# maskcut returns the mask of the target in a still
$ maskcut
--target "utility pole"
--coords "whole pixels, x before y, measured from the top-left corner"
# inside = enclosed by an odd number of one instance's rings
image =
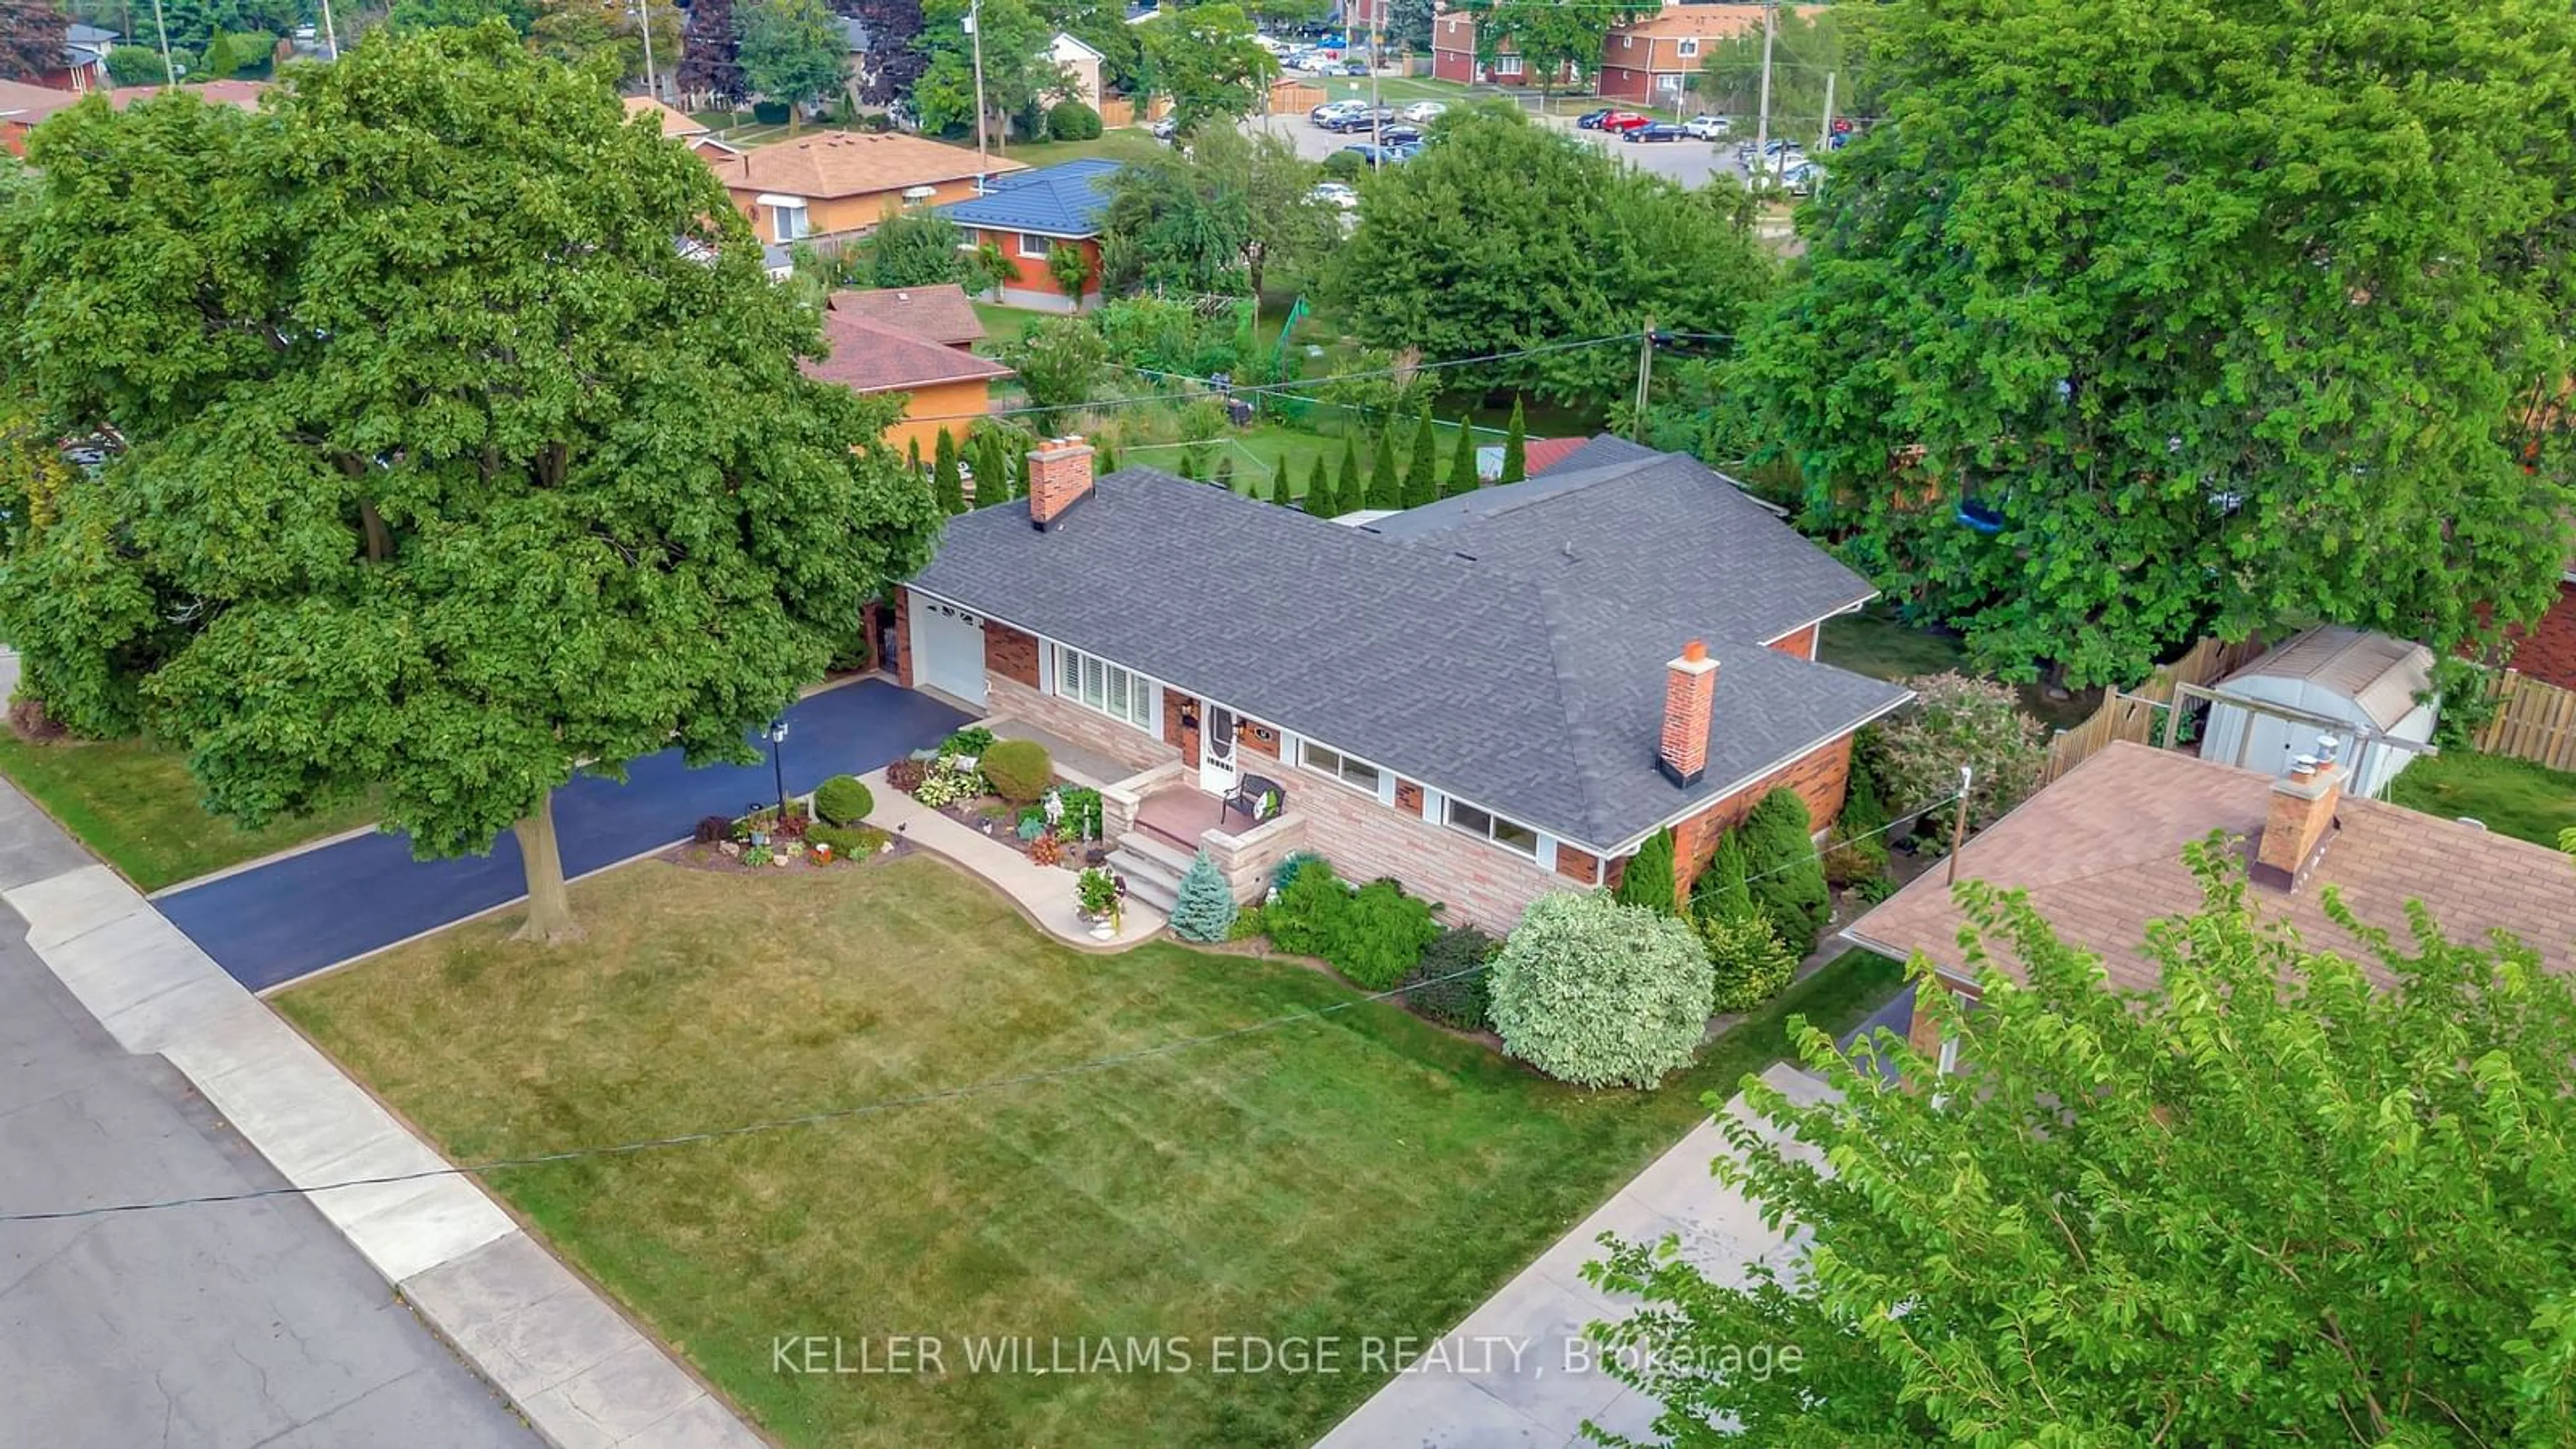
[[[1645,422],[1650,390],[1651,367],[1654,354],[1655,321],[1650,314],[1645,320],[1641,341],[1631,432],[1631,440],[1642,445],[1645,440]]]
[[[1820,156],[1831,147],[1835,115],[1834,102],[1837,73],[1829,70],[1825,86],[1825,99],[1822,126],[1817,144],[1817,152]]]
[[[647,71],[648,96],[658,102],[660,94],[651,37],[650,0],[638,0],[637,13],[639,17],[644,60]],[[329,0],[324,0],[326,7]]]
[[[1372,168],[1384,165],[1383,119],[1380,113],[1380,92],[1379,79],[1383,31],[1382,24],[1385,0],[1369,0],[1371,19],[1371,34],[1369,52],[1370,112],[1372,135]]]
[[[323,24],[323,30],[329,58],[336,62],[340,55],[336,34],[336,29],[329,0],[321,0],[321,16]]]
[[[1957,862],[1966,840],[1969,803],[1973,782],[1973,769],[1963,764],[1960,773],[1960,788],[1953,828],[1952,843],[1945,870],[1945,885],[1955,885],[1957,877]]]
[[[1756,173],[1768,169],[1768,118],[1770,101],[1773,48],[1776,35],[1776,0],[1764,0],[1763,8],[1764,30],[1762,62],[1758,102],[1756,144],[1753,166]]]
[[[169,87],[175,89],[178,83],[166,26],[162,0],[153,0],[153,11],[159,38],[161,52],[165,63],[165,73]]]
[[[984,76],[980,29],[980,0],[971,0],[969,12],[965,23],[972,42],[977,141],[979,162],[978,187],[980,191],[989,172],[989,163]]]

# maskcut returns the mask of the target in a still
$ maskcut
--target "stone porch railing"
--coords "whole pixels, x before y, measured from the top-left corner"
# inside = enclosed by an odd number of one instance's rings
[[[1291,810],[1242,831],[1229,831],[1221,827],[1206,830],[1199,839],[1212,861],[1226,876],[1239,902],[1259,900],[1267,891],[1277,864],[1289,854],[1307,847],[1307,818]]]
[[[1138,810],[1145,797],[1181,782],[1190,771],[1177,759],[1116,781],[1102,788],[1103,810],[1103,838],[1113,845],[1135,828]]]

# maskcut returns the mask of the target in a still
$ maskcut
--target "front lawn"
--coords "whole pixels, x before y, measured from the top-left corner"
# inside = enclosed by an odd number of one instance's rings
[[[178,750],[143,741],[64,742],[36,746],[0,730],[0,770],[92,851],[148,892],[370,822],[374,809],[363,805],[318,818],[286,818],[249,832],[202,809],[201,793]]]
[[[1717,1043],[1693,1072],[1653,1094],[1581,1092],[1554,1084],[1383,1003],[1167,1051],[1166,1046],[1354,999],[1347,987],[1304,966],[1158,944],[1113,957],[1078,954],[1036,934],[995,892],[932,858],[773,879],[640,863],[574,886],[587,940],[546,954],[507,944],[510,918],[467,925],[285,994],[279,1006],[461,1161],[645,1139],[1018,1080],[811,1126],[494,1173],[488,1181],[781,1441],[797,1445],[1306,1445],[1377,1388],[1384,1372],[1211,1373],[1219,1336],[1437,1337],[1701,1117],[1701,1101],[1777,1055],[1791,1008],[1840,1031],[1897,990],[1897,966],[1874,958],[1822,974]],[[1190,1372],[968,1372],[964,1339],[984,1335],[1062,1339],[1182,1338],[1195,1353]],[[835,1335],[850,1368],[898,1334],[936,1337],[945,1375],[802,1375],[773,1366],[778,1338]],[[1123,1064],[1070,1074],[1058,1069],[1128,1053]]]
[[[2471,817],[2494,831],[2555,849],[2560,830],[2576,824],[2576,776],[2526,761],[2456,749],[2433,755],[2419,754],[2387,787],[2390,802],[2446,818]]]

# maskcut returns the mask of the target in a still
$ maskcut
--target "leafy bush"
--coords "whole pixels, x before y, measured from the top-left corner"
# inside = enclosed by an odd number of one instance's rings
[[[1738,914],[1715,913],[1702,917],[1697,925],[1712,969],[1712,1006],[1719,1012],[1744,1012],[1772,998],[1789,982],[1798,961],[1759,909]]]
[[[1097,111],[1079,100],[1068,99],[1057,103],[1047,113],[1048,129],[1053,139],[1060,142],[1096,141],[1103,133],[1103,123]]]
[[[830,777],[818,787],[814,796],[814,811],[824,821],[837,826],[855,825],[866,819],[873,810],[873,794],[869,787],[855,776],[844,774]]]
[[[1394,879],[1376,880],[1358,890],[1334,919],[1321,955],[1353,983],[1370,992],[1389,990],[1417,965],[1426,946],[1440,934],[1427,903],[1405,894]]]
[[[1027,854],[1032,863],[1042,866],[1054,866],[1060,864],[1064,856],[1065,848],[1063,841],[1054,835],[1042,833],[1028,839]]]
[[[1961,765],[1973,768],[1975,780],[1970,806],[1971,827],[1980,830],[2039,788],[2047,757],[2045,731],[2039,722],[2022,711],[2009,685],[1945,672],[1906,680],[1918,698],[1898,715],[1861,733],[1859,755],[1893,814],[1911,814],[1956,796]]]
[[[931,770],[928,762],[908,759],[893,762],[886,767],[887,781],[890,787],[906,794],[915,794]]]
[[[1327,179],[1353,184],[1359,183],[1365,173],[1365,164],[1357,154],[1344,150],[1336,150],[1324,158],[1320,164],[1320,173]]]
[[[1061,816],[1056,827],[1059,832],[1078,840],[1098,839],[1103,829],[1102,801],[1099,790],[1088,787],[1066,785],[1058,788],[1056,792],[1061,808]]]
[[[890,203],[875,232],[867,239],[864,263],[869,284],[879,288],[913,288],[960,282],[966,269],[960,246],[964,234],[953,219],[928,207],[905,210]]]
[[[106,67],[111,78],[119,87],[158,84],[166,82],[167,72],[161,54],[151,47],[131,44],[118,44],[111,48],[106,57]]]
[[[1561,1079],[1587,1086],[1652,1086],[1671,1070],[1688,1062],[1703,1036],[1712,996],[1710,959],[1692,927],[1670,914],[1619,904],[1604,893],[1558,893],[1534,901],[1506,941],[1491,970],[1491,1019],[1508,1052]]]
[[[1491,971],[1485,968],[1501,945],[1492,936],[1470,925],[1444,929],[1424,950],[1420,961],[1401,983],[1404,1003],[1419,1015],[1457,1030],[1479,1032],[1490,1029]]]
[[[1274,868],[1271,884],[1272,891],[1284,894],[1301,869],[1309,863],[1323,863],[1324,858],[1317,853],[1301,850],[1291,852],[1280,860]]]
[[[1884,901],[1898,892],[1899,885],[1892,877],[1883,874],[1859,882],[1854,893],[1861,901],[1873,905]]]
[[[990,729],[982,726],[967,726],[953,732],[944,739],[936,751],[941,759],[962,755],[979,758],[993,747],[996,738]]]
[[[1890,854],[1886,833],[1889,821],[1876,792],[1874,779],[1867,769],[1856,766],[1852,772],[1843,810],[1837,822],[1823,864],[1828,883],[1837,888],[1851,888],[1886,871]]]
[[[1676,886],[1675,842],[1673,831],[1667,826],[1648,838],[1628,861],[1613,897],[1622,903],[1673,913],[1679,910]]]
[[[1038,801],[1054,781],[1052,763],[1044,746],[1029,740],[1000,740],[979,754],[978,769],[995,793],[1011,803],[1024,805]]]
[[[1810,820],[1804,801],[1792,790],[1778,787],[1762,798],[1740,827],[1752,901],[1769,918],[1783,940],[1797,955],[1804,956],[1830,918],[1831,898],[1822,863],[1812,838]]]
[[[1287,953],[1321,957],[1337,934],[1340,917],[1348,908],[1351,894],[1321,858],[1305,861],[1267,913],[1272,943]]]
[[[1202,943],[1220,942],[1228,939],[1237,911],[1230,883],[1203,849],[1197,853],[1179,881],[1170,923],[1174,934],[1184,940]]]
[[[2491,671],[2473,660],[2446,654],[2434,663],[2429,680],[2430,690],[2416,696],[2416,702],[2439,704],[2432,743],[2444,750],[2467,750],[2493,719],[2500,703]]]
[[[701,817],[694,829],[692,838],[695,843],[704,844],[718,843],[732,838],[734,822],[725,815],[709,815]]]
[[[913,792],[914,798],[923,805],[936,808],[976,798],[990,792],[984,777],[978,771],[958,769],[943,765],[926,776]]]
[[[1016,822],[1017,838],[1024,842],[1031,842],[1051,834],[1043,815],[1034,806],[1021,811]]]
[[[1269,923],[1266,907],[1259,905],[1240,907],[1226,937],[1230,941],[1240,941],[1268,935]]]
[[[1079,909],[1088,914],[1097,916],[1110,912],[1124,897],[1124,883],[1114,872],[1102,867],[1091,867],[1081,872],[1076,881],[1076,898]]]
[[[809,844],[828,846],[835,856],[858,859],[877,853],[891,837],[884,831],[865,825],[817,823],[807,827],[805,838]]]

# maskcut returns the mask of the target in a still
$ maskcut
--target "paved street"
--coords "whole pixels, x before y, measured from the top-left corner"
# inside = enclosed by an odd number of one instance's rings
[[[525,893],[515,836],[505,833],[488,856],[415,862],[406,837],[370,833],[155,898],[161,911],[240,982],[258,991],[517,899]],[[626,784],[583,775],[556,794],[554,813],[566,876],[578,876],[688,836],[699,817],[737,814],[776,795],[770,764],[687,769],[677,749],[632,764]],[[944,736],[967,718],[929,698],[872,678],[810,696],[791,708],[783,761],[788,791],[801,794],[835,773],[865,774]]]
[[[0,1223],[0,1446],[254,1446],[535,1446],[536,1436],[398,1300],[353,1248],[302,1199],[285,1199],[36,1224]],[[122,1051],[24,944],[24,922],[0,909],[0,1116],[0,1212],[46,1210],[85,1202],[228,1193],[283,1185],[276,1173],[197,1098],[164,1059]],[[0,889],[13,888],[91,863],[13,789],[0,784]]]

